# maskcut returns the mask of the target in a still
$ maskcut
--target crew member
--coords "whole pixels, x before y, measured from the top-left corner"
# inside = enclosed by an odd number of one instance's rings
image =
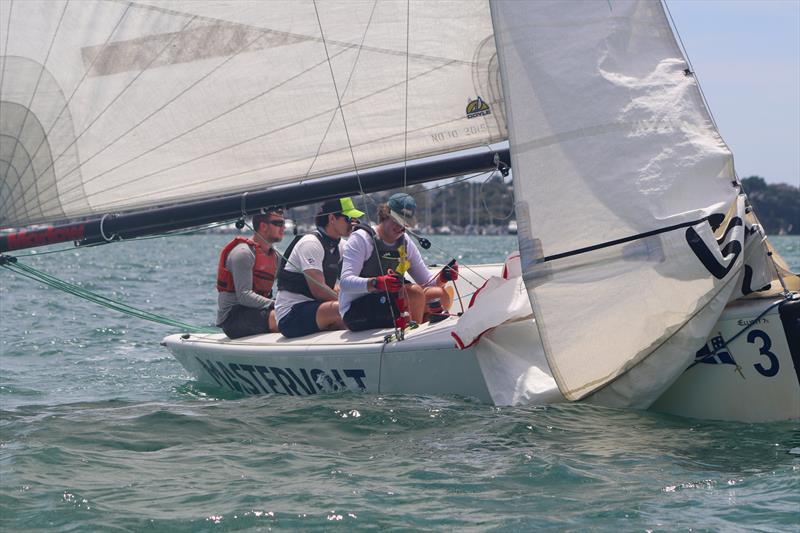
[[[375,228],[359,225],[344,247],[339,299],[339,311],[346,326],[351,330],[359,330],[392,327],[400,310],[393,303],[394,298],[389,295],[402,292],[403,299],[407,304],[411,320],[420,323],[427,318],[436,321],[446,318],[446,311],[451,303],[451,297],[444,287],[447,282],[458,278],[458,264],[454,263],[437,273],[428,269],[413,241],[405,234],[405,227],[415,227],[416,202],[409,194],[398,193],[391,196],[388,202],[379,206],[379,223]],[[398,273],[407,271],[417,284],[406,283]]]
[[[218,303],[217,326],[222,328],[225,334],[232,339],[264,333],[277,331],[277,324],[273,308],[272,289],[278,265],[278,255],[272,246],[283,239],[285,222],[282,209],[274,208],[263,214],[254,215],[252,222],[254,231],[253,239],[238,236],[225,246],[220,255],[217,274]]]
[[[342,237],[347,237],[352,231],[351,219],[363,216],[363,212],[355,209],[351,198],[338,198],[325,201],[316,217],[317,231],[295,238],[285,253],[286,261],[279,270],[277,283],[276,312],[279,330],[285,337],[298,337],[325,330],[345,329],[338,309],[338,288],[336,284],[340,274]]]

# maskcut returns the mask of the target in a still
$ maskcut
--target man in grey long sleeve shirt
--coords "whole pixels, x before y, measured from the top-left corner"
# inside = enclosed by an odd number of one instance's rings
[[[281,241],[284,234],[284,218],[282,209],[273,209],[266,213],[253,216],[253,227],[255,231],[252,239],[237,237],[223,248],[219,259],[217,278],[218,302],[217,326],[221,327],[229,338],[238,338],[277,330],[273,307],[272,288],[278,264],[278,255],[272,247],[273,244]]]

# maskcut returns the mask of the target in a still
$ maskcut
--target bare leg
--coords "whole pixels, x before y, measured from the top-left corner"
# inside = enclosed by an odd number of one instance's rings
[[[436,287],[429,287],[424,289],[424,300],[426,304],[425,310],[427,311],[427,302],[432,300],[439,299],[444,310],[448,310],[452,304],[452,300],[450,294],[446,291],[444,287]],[[425,316],[425,320],[428,320],[429,316]]]
[[[316,315],[316,319],[317,325],[320,330],[338,330],[347,329],[339,313],[338,301],[329,301],[321,304],[318,309]]]
[[[402,292],[407,302],[408,310],[412,320],[418,323],[422,323],[425,310],[425,294],[423,290],[419,285],[413,284],[405,284]]]
[[[274,309],[269,311],[268,316],[268,332],[278,332],[277,320]]]

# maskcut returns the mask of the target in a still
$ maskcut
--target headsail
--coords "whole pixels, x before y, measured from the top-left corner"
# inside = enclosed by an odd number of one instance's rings
[[[0,226],[17,226],[208,197],[339,173],[482,145],[506,138],[496,67],[489,63],[496,54],[487,2],[435,2],[424,6],[403,1],[312,2],[262,2],[171,0],[93,1],[28,0],[0,2]]]
[[[741,266],[743,203],[736,186],[731,154],[713,125],[692,73],[676,43],[661,4],[648,0],[536,2],[535,7],[514,1],[493,2],[492,9],[508,115],[523,274],[552,371],[564,396],[573,400],[600,394],[604,404],[647,407],[687,366],[735,288]]]

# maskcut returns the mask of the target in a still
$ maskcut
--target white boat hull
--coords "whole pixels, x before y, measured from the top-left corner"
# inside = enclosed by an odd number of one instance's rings
[[[383,343],[384,334],[391,334],[393,330],[359,333],[338,331],[321,333],[296,340],[287,340],[276,334],[268,334],[232,341],[223,335],[173,335],[166,338],[164,343],[182,365],[202,382],[245,394],[309,395],[345,391],[392,394],[453,394],[474,397],[485,402],[491,401],[473,348],[458,350],[449,338],[450,324],[440,324],[433,327],[422,326],[419,332],[412,331],[404,341]]]
[[[553,382],[552,391],[545,382],[542,394],[496,394],[498,383],[486,354],[486,342],[512,337],[511,350],[522,354],[523,365],[535,365],[550,377],[534,320],[499,326],[478,343],[462,350],[457,348],[451,334],[458,319],[451,318],[435,325],[425,324],[407,333],[405,340],[384,342],[385,336],[394,333],[391,329],[361,332],[340,331],[324,332],[298,339],[287,339],[278,334],[266,334],[232,341],[221,334],[170,335],[163,343],[186,369],[201,382],[244,394],[311,395],[344,391],[390,394],[457,395],[475,398],[485,403],[530,403],[563,401]],[[800,418],[800,339],[789,341],[775,300],[760,299],[736,302],[727,307],[707,343],[698,353],[696,362],[650,407],[655,410],[687,417],[747,421],[765,421]],[[521,372],[518,379],[505,382],[507,388],[531,387]],[[722,339],[729,339],[750,326],[724,349],[712,354]],[[800,318],[800,301],[784,304],[793,308],[795,328]],[[475,283],[462,283],[459,287],[466,302]],[[497,265],[481,266],[482,274],[497,270]],[[509,354],[492,355],[495,363]],[[518,366],[520,358],[511,355]],[[770,311],[758,318],[771,305]]]
[[[790,346],[791,324],[783,324],[777,305],[762,317],[756,318],[776,300],[748,300],[733,303],[727,307],[708,340],[706,346],[698,352],[695,363],[655,402],[651,409],[695,418],[747,421],[765,421],[800,418],[800,347],[796,338]],[[794,336],[800,335],[800,300],[783,309],[783,315],[793,314]],[[731,339],[740,332],[739,336],[715,354],[710,354],[722,339]]]

